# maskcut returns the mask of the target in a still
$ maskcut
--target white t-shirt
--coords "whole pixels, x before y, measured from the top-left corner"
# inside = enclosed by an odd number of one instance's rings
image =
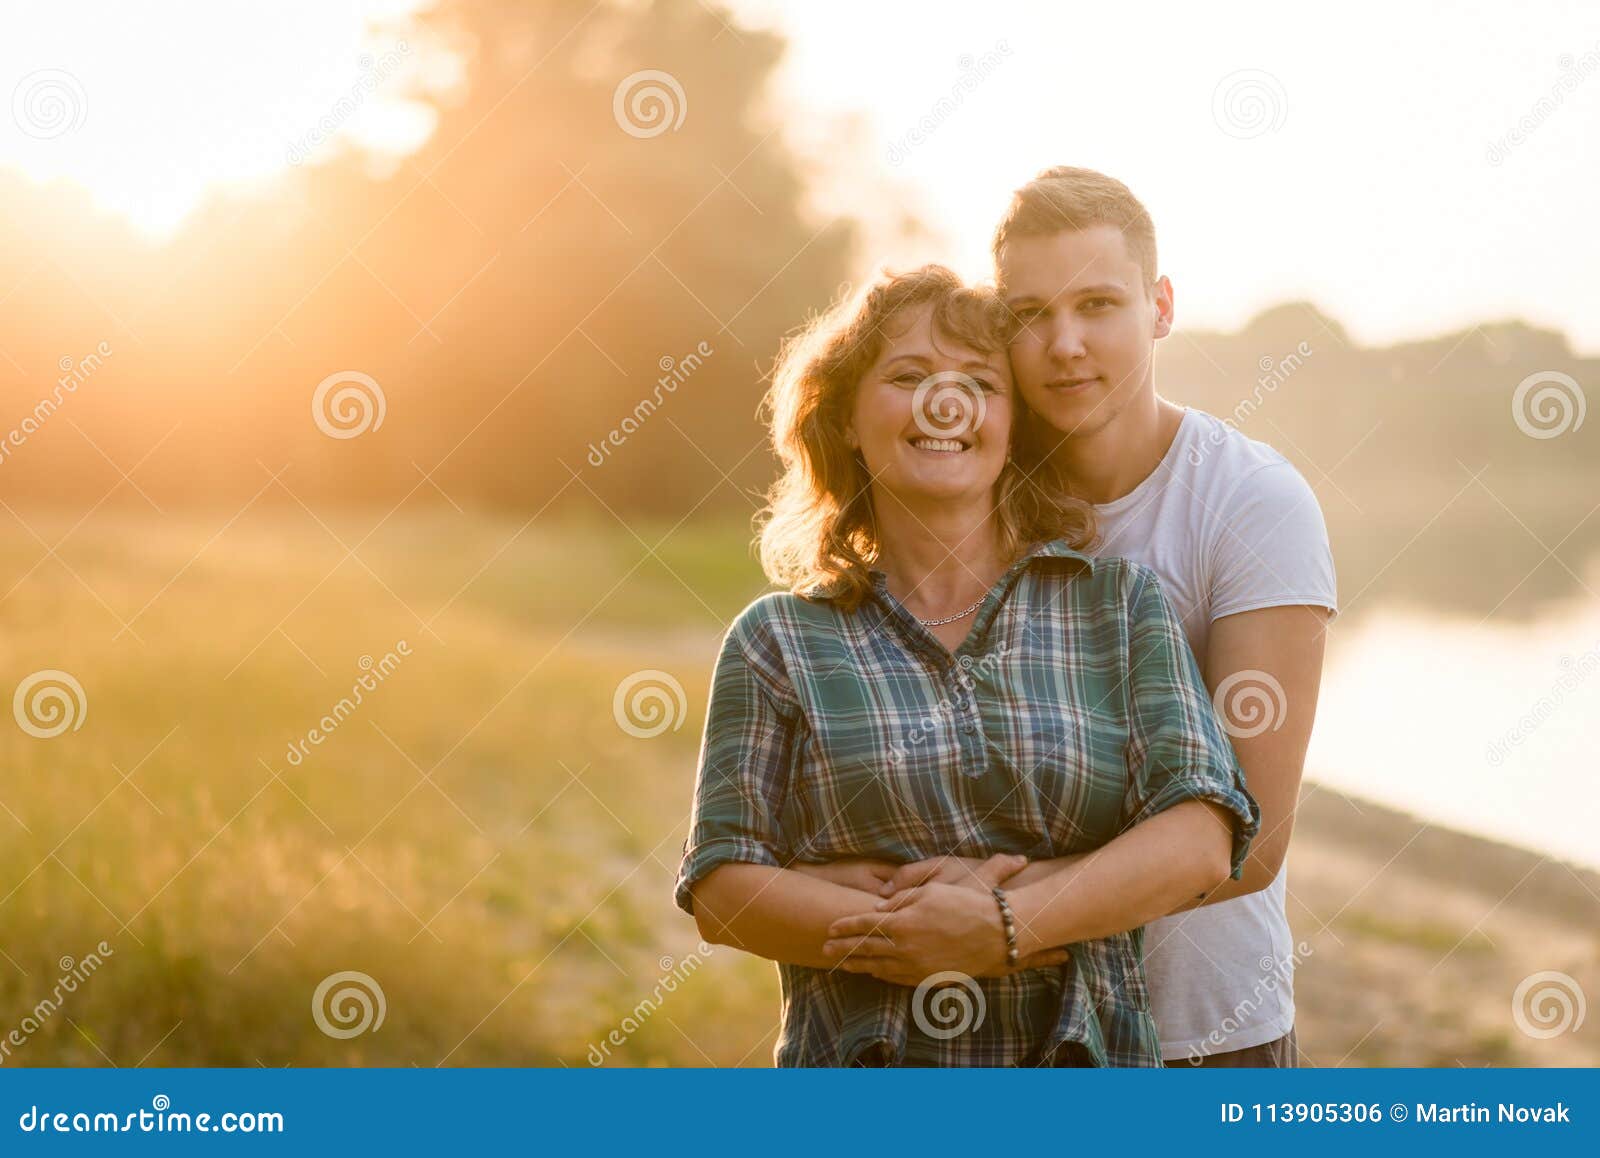
[[[1205,412],[1187,409],[1170,449],[1154,472],[1127,496],[1097,507],[1102,538],[1096,554],[1129,558],[1154,569],[1202,665],[1211,622],[1225,616],[1264,607],[1307,604],[1336,610],[1335,574],[1324,520],[1314,494],[1297,470],[1279,453]],[[1164,1059],[1171,1060],[1248,1048],[1284,1037],[1294,1025],[1292,970],[1296,957],[1285,911],[1286,864],[1265,890],[1153,921],[1145,931],[1145,969]]]

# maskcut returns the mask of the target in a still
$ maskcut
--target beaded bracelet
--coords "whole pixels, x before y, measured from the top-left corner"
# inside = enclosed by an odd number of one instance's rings
[[[994,886],[991,891],[999,907],[1002,918],[1006,943],[1006,959],[1009,966],[1015,967],[1019,961],[1014,915],[1010,907],[1004,890]]]

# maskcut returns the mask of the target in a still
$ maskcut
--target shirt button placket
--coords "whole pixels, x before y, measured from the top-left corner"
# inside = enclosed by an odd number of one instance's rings
[[[982,745],[978,735],[978,715],[974,698],[964,679],[967,669],[970,665],[970,658],[964,656],[959,664],[953,664],[949,671],[952,701],[958,713],[959,727],[965,739],[965,746],[970,749],[981,750]]]

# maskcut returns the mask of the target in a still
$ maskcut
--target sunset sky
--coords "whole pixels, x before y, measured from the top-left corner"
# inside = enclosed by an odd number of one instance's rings
[[[1202,10],[1180,5],[866,4],[841,0],[733,0],[740,22],[780,27],[793,43],[770,108],[799,146],[813,150],[822,208],[864,210],[870,229],[865,260],[944,260],[977,277],[987,272],[987,236],[1012,187],[1049,163],[1080,163],[1122,176],[1152,208],[1185,325],[1231,327],[1284,298],[1310,298],[1368,342],[1424,335],[1509,316],[1566,330],[1581,353],[1600,353],[1600,234],[1592,218],[1600,155],[1591,145],[1600,121],[1600,10],[1581,2],[1537,4],[1510,17],[1491,4],[1453,4],[1448,21],[1422,7],[1364,2],[1308,13],[1263,3]],[[0,66],[11,114],[0,121],[0,163],[42,181],[65,177],[156,239],[171,235],[211,191],[266,186],[308,145],[314,158],[340,145],[306,140],[308,131],[406,38],[409,0],[350,3],[284,0],[264,22],[259,5],[233,0],[170,7],[167,19],[140,6],[65,0],[9,17]],[[460,81],[452,57],[412,38],[399,68],[379,78],[335,135],[364,146],[377,165],[415,148],[434,127],[425,97]],[[933,234],[897,248],[887,226],[912,212]],[[682,76],[693,117],[694,77]]]
[[[1600,353],[1600,234],[1593,215],[1600,182],[1600,7],[1579,2],[1531,4],[1513,13],[1490,3],[1451,4],[1445,20],[1433,6],[1363,2],[1317,8],[1264,3],[1193,6],[1172,3],[879,5],[843,0],[735,0],[749,20],[781,26],[794,41],[783,82],[789,118],[826,139],[831,119],[859,112],[871,127],[877,162],[944,235],[935,254],[974,275],[986,272],[988,235],[1011,189],[1044,166],[1067,163],[1103,169],[1127,181],[1151,209],[1184,324],[1232,327],[1262,307],[1290,297],[1308,297],[1369,342],[1429,334],[1507,315],[1565,330],[1582,353]],[[961,90],[963,56],[978,62],[987,52],[1000,61],[896,167],[888,154],[945,97]],[[1489,149],[1558,90],[1556,108],[1496,165]],[[1239,99],[1260,92],[1271,113],[1252,120],[1248,103],[1215,117],[1227,78]]]

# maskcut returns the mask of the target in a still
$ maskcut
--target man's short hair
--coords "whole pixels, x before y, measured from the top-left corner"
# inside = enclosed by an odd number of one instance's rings
[[[1059,165],[1043,171],[1013,194],[1012,201],[995,232],[992,249],[998,278],[1004,248],[1013,238],[1046,236],[1065,231],[1077,232],[1101,225],[1111,225],[1121,230],[1129,253],[1140,266],[1147,286],[1153,284],[1158,276],[1157,249],[1153,222],[1145,207],[1125,184],[1096,170]]]

